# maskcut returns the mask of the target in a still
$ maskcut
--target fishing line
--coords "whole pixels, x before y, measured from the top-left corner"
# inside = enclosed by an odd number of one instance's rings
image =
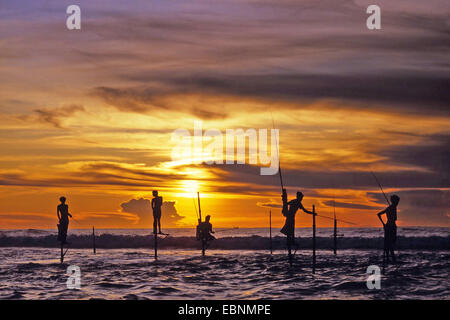
[[[72,220],[76,223],[80,225],[82,224],[75,219],[76,218],[71,217],[71,221]]]
[[[340,219],[337,219],[335,220],[341,222],[346,223],[352,225],[358,225],[358,224],[344,220]],[[330,219],[330,220],[334,220],[334,218],[321,215],[316,214],[316,216],[323,218]]]

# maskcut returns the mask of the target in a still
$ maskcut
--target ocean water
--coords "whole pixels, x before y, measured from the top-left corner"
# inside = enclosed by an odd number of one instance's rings
[[[153,256],[152,239],[147,230],[97,230],[97,253],[93,255],[91,230],[72,230],[68,238],[71,244],[66,254],[64,263],[60,265],[55,230],[0,230],[0,299],[238,299],[450,299],[450,241],[448,228],[400,228],[398,258],[401,263],[383,268],[381,247],[382,241],[380,229],[340,229],[338,255],[333,254],[330,241],[332,229],[318,229],[318,244],[316,273],[312,274],[312,259],[310,229],[297,229],[297,249],[292,267],[289,266],[283,237],[274,237],[274,251],[272,256],[268,249],[267,229],[232,229],[217,233],[218,238],[202,258],[198,243],[192,237],[193,230],[179,229],[169,229],[170,236],[159,240],[161,247],[156,261]],[[367,269],[371,264],[382,268],[380,289],[368,289],[366,283],[368,276]],[[72,290],[67,288],[68,266],[78,266],[80,270],[80,289]]]

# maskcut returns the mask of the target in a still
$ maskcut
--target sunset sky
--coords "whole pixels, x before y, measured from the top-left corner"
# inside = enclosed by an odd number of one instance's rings
[[[193,130],[195,121],[201,120],[204,129],[272,129],[272,115],[279,132],[279,149],[283,178],[291,199],[298,189],[305,194],[304,205],[309,209],[314,203],[319,214],[332,216],[334,198],[338,217],[361,226],[381,226],[375,214],[385,206],[385,201],[370,171],[374,171],[387,193],[400,195],[398,225],[450,226],[450,21],[450,2],[445,0],[417,0],[375,1],[382,9],[382,30],[366,29],[366,8],[373,1],[327,0],[250,0],[46,1],[0,1],[0,228],[55,228],[58,197],[67,196],[70,211],[77,221],[70,227],[123,228],[146,228],[151,226],[151,213],[147,203],[153,189],[159,190],[164,199],[163,227],[191,227],[197,224],[193,198],[198,190],[201,194],[203,214],[211,214],[214,227],[267,227],[270,207],[275,227],[282,227],[279,175],[260,176],[259,165],[194,165],[172,162],[172,132],[179,128]],[[66,7],[77,3],[81,8],[81,30],[66,29]],[[296,226],[310,226],[312,217],[299,213]],[[318,219],[318,227],[332,226],[332,220]]]

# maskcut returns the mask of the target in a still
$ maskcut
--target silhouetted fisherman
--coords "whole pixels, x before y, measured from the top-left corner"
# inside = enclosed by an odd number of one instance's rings
[[[153,216],[154,220],[153,225],[153,233],[156,234],[157,232],[157,227],[159,227],[159,234],[162,234],[161,227],[161,221],[160,223],[161,215],[161,209],[163,202],[163,198],[159,196],[158,195],[158,191],[154,190],[152,193],[154,198],[153,198],[151,202],[151,206],[153,210]]]
[[[397,207],[399,203],[400,199],[397,195],[393,195],[389,198],[391,199],[391,204],[385,209],[377,214],[378,217],[382,223],[384,228],[384,254],[386,257],[388,263],[389,261],[389,255],[391,255],[393,262],[396,262],[395,254],[394,253],[395,245],[397,237],[397,228],[396,224],[397,216]],[[381,216],[382,214],[386,214],[387,221],[385,224]]]
[[[69,217],[73,218],[72,217],[68,210],[68,205],[64,202],[66,202],[66,198],[64,197],[60,197],[60,202],[61,202],[57,207],[57,216],[59,221],[58,228],[58,236],[57,240],[62,242],[60,243],[63,244],[67,244],[66,237],[67,239],[67,234],[69,223]]]
[[[302,192],[297,192],[297,198],[288,202],[286,189],[283,189],[282,199],[283,203],[282,213],[286,217],[285,226],[279,231],[287,236],[287,242],[289,249],[293,243],[294,245],[295,237],[295,216],[298,209],[302,209],[305,213],[312,214],[314,213],[304,208],[302,204],[303,194]]]
[[[204,222],[201,221],[201,214],[199,220],[198,218],[199,223],[197,226],[196,238],[201,241],[202,245],[202,256],[205,256],[205,252],[207,248],[208,244],[208,242],[213,240],[216,238],[210,233],[215,233],[212,229],[212,225],[210,222],[210,215],[207,215]]]
[[[215,238],[212,234],[212,233],[216,233],[212,230],[212,225],[210,222],[210,215],[207,215],[204,222],[199,221],[199,225],[197,227],[197,239],[200,240],[208,242],[208,241],[215,240]]]

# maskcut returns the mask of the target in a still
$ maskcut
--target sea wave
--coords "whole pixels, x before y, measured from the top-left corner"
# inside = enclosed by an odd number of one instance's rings
[[[95,238],[95,243],[97,248],[109,249],[128,248],[153,248],[154,244],[154,239],[152,235],[121,235],[103,234]],[[236,250],[267,250],[270,245],[269,237],[255,236],[235,237],[223,237],[212,241],[209,245],[209,249]],[[397,249],[447,250],[450,250],[450,236],[409,237],[399,236],[396,245]],[[36,236],[12,236],[0,235],[0,247],[56,247],[58,244],[56,235]],[[363,237],[338,237],[338,249],[380,249],[383,245],[383,237],[377,237],[369,238]],[[162,236],[158,238],[158,247],[162,249],[198,249],[200,245],[198,241],[193,237],[180,237]],[[72,235],[67,238],[72,248],[92,248],[93,244],[92,236],[84,235]],[[316,240],[317,249],[333,249],[333,237],[317,237]],[[312,238],[308,237],[296,238],[296,249],[307,249],[311,248]],[[286,237],[275,236],[272,240],[272,246],[274,250],[286,249]]]

